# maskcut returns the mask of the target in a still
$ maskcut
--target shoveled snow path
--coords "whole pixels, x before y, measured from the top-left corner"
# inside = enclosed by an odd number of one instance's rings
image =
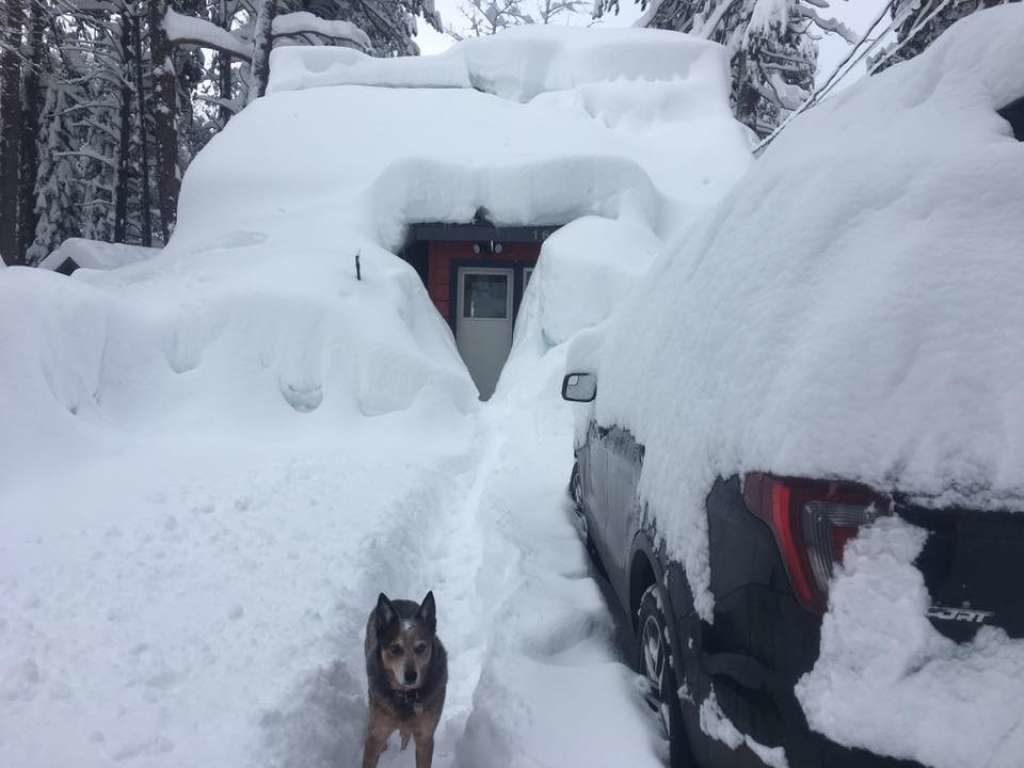
[[[444,718],[437,734],[435,768],[609,766],[658,766],[661,745],[651,716],[644,710],[632,672],[616,659],[611,643],[612,622],[572,525],[564,491],[571,460],[571,421],[561,407],[555,412],[528,410],[506,400],[487,405],[474,420],[473,460],[453,464],[447,489],[414,506],[414,514],[393,520],[388,534],[365,547],[361,554],[359,593],[365,596],[338,638],[341,656],[301,681],[288,709],[265,716],[272,764],[286,766],[358,765],[365,714],[362,665],[361,646],[367,609],[378,590],[417,599],[430,587],[438,599],[440,630],[449,653],[449,686]],[[395,738],[381,760],[381,767],[413,765],[412,749],[402,754]]]
[[[450,653],[450,691],[437,742],[436,768],[657,765],[658,737],[634,687],[635,676],[613,657],[610,619],[571,524],[563,493],[571,459],[571,422],[561,403],[506,398],[443,430],[397,416],[370,420],[364,428],[280,441],[152,435],[51,478],[31,479],[0,492],[0,761],[7,768],[54,766],[357,766],[366,714],[361,633],[378,591],[418,599],[429,588],[437,595],[442,634]],[[387,751],[381,766],[413,766],[413,752]]]

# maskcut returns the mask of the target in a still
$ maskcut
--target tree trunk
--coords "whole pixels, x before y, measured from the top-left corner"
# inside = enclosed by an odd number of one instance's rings
[[[232,61],[231,55],[226,52],[219,53],[219,83],[220,97],[224,103],[231,100],[233,95],[233,84],[231,67]],[[225,126],[233,115],[233,111],[223,103],[220,108],[221,127]]]
[[[17,51],[21,49],[23,14],[22,0],[3,0],[7,12],[0,17],[0,21],[6,28],[4,36],[5,47],[0,51],[0,114],[2,121],[0,132],[0,257],[8,264],[23,264],[23,254],[18,233],[20,126],[21,117],[20,96],[21,64]]]
[[[153,85],[155,103],[154,128],[159,206],[164,244],[168,241],[174,226],[180,182],[177,165],[178,144],[177,127],[177,83],[174,70],[173,49],[162,26],[167,6],[166,0],[148,0],[148,12]]]
[[[36,190],[39,168],[38,142],[40,133],[40,121],[43,105],[43,93],[40,82],[45,60],[45,51],[43,45],[43,33],[46,21],[39,1],[33,0],[29,2],[27,68],[23,82],[23,95],[21,135],[19,226],[21,253],[25,255],[34,238],[38,217],[35,211]]]
[[[120,91],[119,116],[119,141],[117,153],[117,176],[115,184],[114,213],[114,242],[125,243],[127,238],[128,205],[128,186],[130,175],[129,153],[131,140],[131,103],[132,95],[129,83],[133,73],[131,37],[131,22],[127,15],[122,15],[120,33],[121,73],[122,83]]]
[[[219,89],[222,102],[231,101],[233,97],[232,64],[232,57],[227,51],[221,51],[218,57],[219,81]],[[225,0],[220,1],[220,23],[223,28],[230,31],[231,19],[228,17]],[[220,109],[221,127],[223,128],[233,115],[233,111],[222,103]]]
[[[256,99],[265,95],[269,79],[269,60],[273,42],[272,35],[272,27],[276,9],[276,0],[258,0],[256,21],[253,33],[253,54],[251,62],[251,79],[248,99],[250,103]]]
[[[141,34],[141,25],[139,17],[132,17],[132,27],[135,56],[135,69],[139,140],[141,157],[139,163],[141,230],[141,244],[148,247],[152,245],[152,229],[149,166],[148,133],[146,122],[145,95],[143,72]]]

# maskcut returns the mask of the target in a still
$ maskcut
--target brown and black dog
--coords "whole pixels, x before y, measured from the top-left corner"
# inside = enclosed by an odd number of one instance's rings
[[[375,768],[391,734],[398,729],[404,751],[411,736],[415,741],[415,768],[431,768],[435,731],[442,715],[447,683],[447,653],[436,632],[436,608],[433,593],[429,591],[421,605],[409,600],[390,600],[381,592],[376,607],[369,616],[364,643],[369,694],[369,719],[364,747],[363,768]]]

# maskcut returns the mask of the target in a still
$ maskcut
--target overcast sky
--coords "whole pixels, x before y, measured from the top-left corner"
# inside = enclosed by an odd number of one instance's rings
[[[862,34],[888,0],[832,0],[832,9],[822,11],[822,15],[832,15],[842,20],[856,32]],[[819,42],[819,59],[818,76],[819,82],[824,81],[839,63],[851,47],[838,35],[827,35]],[[450,47],[454,41],[451,36],[437,32],[419,19],[420,32],[417,40],[424,54],[438,53]],[[631,26],[640,15],[639,6],[629,0],[620,0],[622,8],[619,16],[610,16],[597,22],[597,26],[618,27]],[[459,10],[462,0],[436,0],[437,9],[441,12],[446,27],[465,28],[465,19]],[[843,83],[844,88],[855,81],[865,70],[862,63]],[[590,21],[588,14],[582,14],[567,20],[568,24],[583,25]],[[525,6],[528,10],[532,0],[523,0]]]

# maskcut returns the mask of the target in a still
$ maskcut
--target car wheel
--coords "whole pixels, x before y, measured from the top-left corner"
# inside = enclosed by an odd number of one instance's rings
[[[574,462],[568,487],[568,494],[574,505],[578,514],[582,514],[583,508],[583,498],[582,481],[578,462]]]
[[[669,743],[671,768],[690,768],[693,764],[684,728],[673,659],[666,618],[658,603],[657,586],[652,584],[643,594],[638,611],[638,668],[646,682],[646,702],[659,719]]]

